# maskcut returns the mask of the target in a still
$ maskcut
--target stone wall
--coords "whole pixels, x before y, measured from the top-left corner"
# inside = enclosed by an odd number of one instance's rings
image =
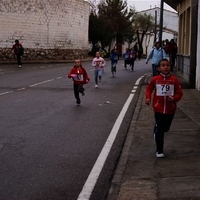
[[[44,60],[75,60],[73,59],[78,58],[82,59],[87,57],[88,55],[88,50],[74,49],[31,49],[29,48],[24,50],[24,55],[22,56],[22,60],[27,61],[32,61],[37,60],[35,61]],[[13,52],[10,48],[0,48],[0,61],[13,61],[15,60],[15,56]]]
[[[15,39],[19,39],[25,49],[25,53],[23,59],[27,60],[54,59],[70,59],[78,54],[79,54],[81,58],[87,56],[88,46],[88,34],[89,12],[89,4],[82,0],[28,0],[30,1],[22,0],[0,0],[0,28],[1,32],[0,37],[0,60],[10,60],[15,59],[10,49],[14,43]]]

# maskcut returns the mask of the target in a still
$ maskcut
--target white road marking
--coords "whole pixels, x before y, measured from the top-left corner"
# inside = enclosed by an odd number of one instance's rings
[[[36,83],[32,85],[28,86],[30,87],[33,87],[39,85],[49,82],[53,81],[55,79],[49,79],[51,80],[47,80],[42,82]]]
[[[135,84],[136,87],[137,85],[138,87],[139,83],[144,76],[142,76],[138,79],[137,80]]]
[[[95,185],[100,174],[107,158],[110,152],[112,146],[117,135],[121,124],[125,115],[132,100],[134,96],[134,93],[131,93],[128,98],[121,111],[110,133],[108,138],[95,163],[82,189],[82,190],[79,195],[77,200],[89,200]],[[136,81],[135,86],[136,84],[138,85],[140,81],[144,76],[142,76]]]
[[[20,88],[16,90],[18,90],[19,91],[27,89],[25,88]]]
[[[134,88],[131,92],[131,93],[135,93],[136,90]]]
[[[60,79],[64,77],[58,77],[55,79]]]
[[[7,91],[9,92],[0,93],[0,97],[2,95],[8,94],[14,92],[12,91]]]
[[[134,86],[133,89],[137,89],[137,86]]]

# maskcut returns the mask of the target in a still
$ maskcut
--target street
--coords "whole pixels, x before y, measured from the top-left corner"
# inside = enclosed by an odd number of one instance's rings
[[[0,192],[2,200],[76,200],[81,192],[86,181],[115,123],[137,80],[145,74],[151,72],[150,64],[146,65],[144,60],[136,61],[134,73],[129,69],[123,70],[123,62],[121,59],[118,64],[116,77],[111,77],[110,66],[110,61],[107,62],[99,88],[95,88],[93,68],[91,66],[91,61],[83,62],[83,66],[88,73],[91,79],[89,83],[85,85],[86,92],[85,96],[81,96],[81,105],[77,106],[74,98],[72,80],[67,78],[66,75],[72,67],[74,63],[62,63],[24,64],[20,70],[14,65],[8,65],[1,68],[0,73],[0,114],[1,118],[0,125]],[[111,179],[117,163],[129,126],[140,91],[140,87],[138,87],[119,128],[113,145],[103,166],[99,177],[92,191],[90,199],[98,200],[105,199],[110,186]]]

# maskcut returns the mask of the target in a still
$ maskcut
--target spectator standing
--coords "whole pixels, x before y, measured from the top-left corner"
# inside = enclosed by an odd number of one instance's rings
[[[22,56],[24,52],[22,51],[24,51],[23,47],[21,43],[19,43],[19,40],[15,40],[15,44],[12,46],[12,50],[14,50],[14,53],[17,58],[17,63],[19,68],[23,67],[22,66],[21,57]]]
[[[156,76],[158,71],[157,70],[158,64],[161,59],[167,58],[165,51],[163,50],[160,44],[160,42],[156,42],[154,46],[150,52],[146,59],[146,64],[148,63],[151,58],[152,60],[152,70],[153,76]]]
[[[173,71],[175,64],[176,57],[177,53],[177,49],[178,49],[176,42],[175,43],[174,39],[172,39],[170,40],[169,49],[169,56],[171,68],[171,71]]]
[[[168,39],[166,39],[165,42],[165,48],[164,49],[167,55],[169,56],[170,44]]]
[[[136,57],[138,54],[138,44],[137,41],[133,47],[133,49],[136,53]]]

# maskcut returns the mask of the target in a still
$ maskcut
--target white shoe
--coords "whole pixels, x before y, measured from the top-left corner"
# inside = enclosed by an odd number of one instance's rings
[[[21,68],[21,65],[20,65],[17,67]]]
[[[98,85],[96,83],[95,88],[98,88]]]
[[[156,157],[159,158],[163,158],[165,156],[163,155],[165,154],[156,152]]]

